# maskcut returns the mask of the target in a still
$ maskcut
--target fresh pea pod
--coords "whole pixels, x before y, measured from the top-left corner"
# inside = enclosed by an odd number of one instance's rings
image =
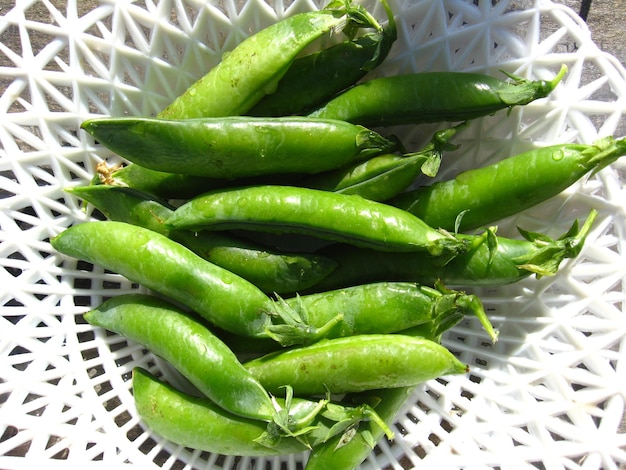
[[[149,229],[117,221],[96,221],[83,223],[70,227],[51,239],[51,246],[61,253],[102,267],[125,277],[188,307],[216,326],[235,333],[250,336],[266,336],[265,330],[270,321],[269,312],[274,311],[273,300],[251,283],[227,270],[207,261],[180,244]]]
[[[180,243],[208,261],[230,271],[252,283],[265,292],[281,294],[297,292],[315,285],[334,270],[337,263],[332,259],[311,253],[286,253],[270,250],[224,232],[204,232],[196,233],[182,230],[170,231],[163,222],[173,214],[174,208],[166,203],[133,188],[104,185],[69,187],[68,192],[94,205],[109,219],[141,226],[162,234]]]
[[[111,168],[103,161],[97,168],[98,174],[92,183],[134,188],[163,199],[189,199],[209,191],[231,187],[265,184],[284,185],[294,185],[348,194],[357,194],[371,200],[384,201],[397,195],[411,185],[421,173],[434,178],[438,171],[443,152],[457,148],[449,142],[457,130],[458,126],[452,128],[436,132],[430,142],[419,151],[405,155],[387,154],[381,155],[337,169],[310,176],[290,175],[270,175],[232,180],[176,174],[151,170],[135,164]]]
[[[561,80],[567,70],[565,65],[552,81],[541,80],[531,81],[510,75],[512,82],[500,80],[483,74],[464,72],[426,72],[377,78],[360,84],[342,93],[314,112],[310,113],[311,117],[338,119],[371,127],[448,121],[453,122],[464,121],[492,114],[496,111],[526,104],[549,95]]]
[[[280,394],[283,387],[288,384],[296,395],[313,395],[327,392],[334,393],[356,392],[384,388],[394,388],[413,385],[446,375],[467,373],[468,367],[456,358],[449,350],[437,343],[426,339],[396,334],[372,334],[324,340],[312,345],[278,351],[244,363],[249,372],[259,380],[270,393]]]
[[[293,297],[283,301],[290,311],[299,312],[299,317],[292,322],[285,320],[289,314],[283,315],[284,324],[271,325],[268,329],[270,337],[276,334],[285,343],[284,337],[292,334],[298,337],[291,340],[294,344],[306,344],[322,338],[326,339],[367,334],[377,334],[394,333],[425,323],[434,322],[446,329],[468,314],[476,316],[494,341],[497,335],[487,317],[481,302],[476,296],[448,289],[438,282],[433,288],[408,282],[383,282],[361,285],[314,294]]]
[[[281,321],[268,327],[268,335],[277,339],[263,338],[249,338],[222,332],[216,332],[239,356],[258,356],[279,350],[279,343],[308,344],[321,340],[365,334],[408,333],[420,328],[421,336],[426,336],[424,331],[428,331],[430,336],[440,335],[470,314],[477,317],[493,341],[497,341],[497,334],[487,316],[481,301],[474,295],[449,289],[437,282],[433,288],[407,282],[382,282],[355,286],[307,295],[300,295],[282,300],[290,311],[297,312],[300,317],[290,318],[288,314],[282,316]]]
[[[183,393],[160,381],[143,369],[133,369],[133,395],[138,414],[152,431],[174,443],[198,450],[217,453],[225,455],[258,456],[289,454],[306,450],[306,446],[295,439],[283,439],[278,446],[266,446],[256,441],[266,432],[266,424],[261,421],[243,418],[227,413],[205,397],[196,397]]]
[[[296,183],[300,186],[346,194],[355,194],[374,201],[385,201],[399,194],[415,182],[416,178],[422,174],[433,178],[437,174],[444,151],[457,148],[449,142],[460,126],[451,128],[436,132],[429,143],[423,147],[420,151],[404,155],[387,154],[374,157],[363,162],[358,162],[343,168],[305,178]]]
[[[173,229],[201,230],[246,229],[268,231],[300,233],[386,251],[427,251],[432,255],[445,257],[463,252],[466,248],[465,243],[444,232],[433,229],[414,216],[404,211],[378,202],[366,200],[361,197],[305,188],[282,186],[253,186],[213,192],[195,198],[178,208],[165,224]]]
[[[153,353],[167,361],[206,397],[227,412],[237,416],[269,423],[266,429],[268,443],[285,436],[297,437],[302,441],[306,435],[315,429],[309,425],[319,413],[324,413],[329,403],[328,398],[317,401],[298,400],[298,406],[294,406],[291,398],[282,405],[275,401],[259,383],[246,370],[229,347],[195,318],[162,299],[142,294],[130,294],[115,297],[85,314],[85,318],[90,324],[102,327],[141,344]],[[349,410],[341,409],[340,418],[345,420]]]
[[[279,82],[275,92],[264,96],[247,114],[253,116],[284,116],[308,112],[324,103],[343,90],[355,84],[369,72],[381,64],[387,56],[391,47],[397,38],[397,29],[395,20],[387,1],[381,1],[387,13],[388,22],[386,26],[373,33],[363,35],[351,40],[344,41],[302,57],[296,58]]]
[[[92,178],[91,185],[105,185],[132,188],[149,194],[156,198],[166,200],[172,199],[179,200],[189,199],[209,191],[219,189],[236,186],[245,186],[255,184],[291,184],[299,179],[299,175],[268,175],[264,176],[231,180],[222,178],[213,178],[172,173],[153,170],[134,164],[109,166],[105,161],[101,161],[96,168],[97,174]]]
[[[269,394],[253,376],[245,369],[231,350],[204,325],[190,315],[164,300],[144,294],[129,294],[114,297],[84,314],[85,320],[92,325],[104,328],[141,344],[154,354],[164,359],[186,378],[205,396],[224,409],[238,416],[269,422],[273,420],[277,412]]]
[[[264,96],[274,91],[279,81],[298,54],[316,39],[329,32],[340,28],[369,27],[380,29],[380,25],[360,6],[351,5],[349,1],[335,1],[322,10],[300,13],[284,19],[250,36],[224,57],[220,63],[192,85],[158,115],[170,119],[185,119],[203,117],[238,115],[244,114]]]
[[[273,323],[296,322],[304,329],[309,328],[304,321],[298,320],[299,314],[271,298],[253,284],[228,270],[209,262],[179,243],[153,230],[124,222],[112,221],[85,222],[74,226],[51,239],[51,244],[58,252],[99,266],[121,275],[189,308],[217,327],[235,334],[259,338],[269,338],[269,328]],[[294,345],[291,337],[285,336],[283,346]],[[274,333],[273,338],[283,338]]]
[[[394,151],[398,143],[383,137],[374,131],[342,121],[315,119],[302,117],[262,118],[232,116],[221,118],[204,118],[184,120],[171,120],[152,118],[95,118],[82,122],[81,127],[109,149],[139,165],[153,170],[197,176],[229,179],[274,174],[315,173],[332,169],[385,152]]]
[[[496,236],[491,229],[481,235],[456,235],[461,239],[465,240],[471,248],[466,253],[460,254],[445,265],[430,257],[426,257],[419,253],[386,253],[344,245],[334,245],[319,252],[334,259],[340,264],[330,275],[308,292],[322,292],[352,285],[384,281],[402,281],[417,282],[428,285],[439,280],[448,286],[462,287],[477,286],[498,286],[514,283],[535,273],[538,277],[555,275],[564,259],[577,257],[584,245],[585,240],[597,215],[597,211],[592,210],[581,228],[576,220],[569,231],[556,240],[544,234],[519,230],[524,238],[520,240]]]
[[[153,432],[177,444],[194,449],[224,455],[247,456],[261,456],[284,455],[301,452],[321,444],[334,437],[343,435],[345,430],[357,426],[360,422],[377,423],[390,438],[394,435],[388,427],[369,406],[348,407],[333,403],[327,403],[320,411],[318,405],[310,401],[295,398],[288,400],[275,399],[282,409],[290,409],[293,420],[303,428],[308,423],[306,435],[287,437],[272,435],[261,421],[246,419],[226,412],[207,399],[186,394],[159,380],[152,374],[142,368],[134,368],[133,373],[133,395],[138,413]]]
[[[626,154],[626,138],[616,140],[607,136],[590,145],[580,144],[561,144],[538,148],[507,158],[488,166],[463,172],[452,179],[416,189],[399,195],[387,202],[412,213],[434,227],[463,231],[482,227],[536,205],[556,195],[575,183],[588,173],[595,173]]]
[[[276,85],[297,55],[308,45],[319,37],[340,27],[346,27],[349,33],[356,28],[374,28],[381,32],[382,28],[368,12],[359,6],[340,1],[330,3],[324,10],[301,13],[280,21],[246,39],[219,64],[191,86],[172,103],[158,114],[158,118],[175,119],[228,116],[244,114],[260,99],[268,93],[272,93]],[[150,192],[163,198],[187,198],[217,187],[224,187],[229,182],[204,179],[187,175],[182,175],[177,172],[158,172],[132,163],[123,170],[112,175],[108,171],[104,176],[109,184],[114,182]],[[95,182],[101,182],[99,177]]]
[[[348,440],[346,434],[335,436],[311,450],[309,457],[305,465],[305,470],[325,470],[329,468],[336,470],[353,470],[358,467],[372,451],[374,444],[383,437],[383,433],[369,423],[365,422],[352,430]],[[370,403],[380,418],[390,425],[400,410],[415,391],[416,386],[408,386],[406,387],[380,389],[345,395],[343,403],[352,405]],[[423,338],[440,343],[442,333],[454,326],[454,323],[440,324],[436,322],[429,322],[410,328],[402,333],[406,335]]]

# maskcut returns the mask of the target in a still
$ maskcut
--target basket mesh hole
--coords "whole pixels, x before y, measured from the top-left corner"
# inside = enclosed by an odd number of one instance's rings
[[[33,353],[31,351],[22,346],[15,346],[9,354],[11,358],[13,367],[18,370],[23,371],[32,363],[32,359],[27,359],[22,356],[29,356]],[[14,361],[20,361],[23,359],[25,360],[23,362],[12,362]]]
[[[9,456],[22,456],[26,455],[31,446],[32,441],[28,440],[24,441],[25,437],[20,437],[20,431],[15,426],[9,425],[5,429],[0,439],[0,443],[11,441],[14,441],[10,443],[15,445],[12,447],[7,447],[7,450],[4,455]]]
[[[143,428],[138,424],[136,424],[127,431],[126,435],[128,439],[132,442],[133,442],[139,438],[145,432]],[[143,452],[146,453],[148,452]]]

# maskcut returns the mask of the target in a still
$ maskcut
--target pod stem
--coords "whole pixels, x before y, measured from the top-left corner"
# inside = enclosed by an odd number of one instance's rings
[[[353,5],[350,0],[345,0],[345,6],[346,14],[349,20],[344,32],[348,37],[352,38],[358,29],[363,28],[369,28],[374,29],[379,32],[383,32],[383,29],[379,22],[361,5]]]
[[[397,39],[397,27],[393,13],[389,5],[387,0],[380,0],[386,13],[388,22],[386,28],[382,28],[376,32],[381,39],[377,43],[377,47],[372,57],[362,68],[364,71],[370,71],[377,67],[383,61],[392,45]]]
[[[301,416],[296,419],[290,412],[293,398],[293,389],[289,386],[285,386],[286,392],[285,406],[281,408],[274,398],[274,402],[277,408],[277,414],[274,422],[286,436],[299,438],[317,428],[311,425],[314,419],[327,405],[331,401],[327,398],[321,399],[316,406],[305,415]]]
[[[466,240],[458,238],[449,232],[443,229],[436,229],[443,236],[430,242],[427,247],[427,251],[431,256],[441,257],[440,261],[443,266],[454,258],[459,255],[467,252],[470,247]]]
[[[568,69],[564,63],[555,77],[549,81],[541,80],[533,81],[502,71],[515,82],[510,86],[498,91],[498,94],[502,102],[510,106],[523,105],[527,104],[537,99],[546,97],[552,92],[561,81]]]
[[[486,314],[484,307],[480,299],[475,295],[446,288],[441,281],[437,281],[434,286],[434,289],[438,295],[434,302],[434,310],[435,334],[438,336],[458,323],[465,315],[469,313],[477,317],[479,321],[494,344],[498,338],[498,333],[494,328]]]
[[[536,274],[537,278],[554,275],[558,270],[561,263],[565,258],[576,258],[582,249],[586,239],[598,214],[597,210],[592,209],[589,214],[583,226],[579,228],[578,220],[575,221],[567,232],[556,241],[543,234],[524,230],[518,227],[520,234],[527,240],[535,244],[538,249],[531,254],[517,258],[514,261],[519,263],[517,267],[522,270],[525,270]]]
[[[587,150],[583,151],[583,155],[589,152],[590,156],[587,166],[592,166],[593,169],[589,176],[591,177],[601,170],[626,154],[626,136],[619,139],[608,136],[595,141],[591,147]]]
[[[323,441],[324,442],[337,435],[342,434],[341,439],[341,445],[347,444],[353,437],[360,423],[364,421],[370,421],[376,424],[385,434],[390,441],[394,438],[394,433],[373,407],[367,404],[362,404],[355,407],[349,407],[333,403],[329,403],[321,415],[335,423],[329,430]],[[373,440],[370,444],[372,448],[376,445]]]
[[[398,142],[384,137],[377,133],[364,127],[360,132],[357,133],[355,140],[355,144],[361,153],[359,155],[360,159],[365,159],[383,153],[396,151],[398,148]]]
[[[370,28],[380,32],[384,29],[379,23],[363,6],[352,4],[351,0],[333,0],[324,7],[323,10],[336,12],[337,14],[346,16],[345,24],[341,28],[342,32],[351,40],[356,36],[358,30],[364,28]]]
[[[311,344],[327,337],[330,330],[343,321],[343,314],[338,314],[321,327],[315,327],[310,325],[308,319],[308,315],[305,307],[302,303],[299,295],[296,295],[297,302],[294,308],[278,295],[274,303],[275,307],[272,312],[267,312],[272,320],[277,320],[277,323],[271,322],[265,329],[265,333],[271,338],[279,343],[283,346],[304,345]]]
[[[275,447],[284,438],[294,438],[310,449],[326,442],[337,435],[341,435],[341,441],[345,445],[353,438],[360,423],[364,421],[372,421],[386,434],[389,439],[393,439],[394,433],[374,409],[368,405],[364,404],[354,407],[346,406],[331,402],[329,392],[313,406],[306,409],[305,413],[291,412],[296,408],[294,404],[293,389],[289,386],[285,386],[286,394],[283,407],[272,397],[276,412],[274,420],[268,424],[265,432],[254,441],[267,447]],[[376,444],[372,441],[371,446]],[[322,417],[325,421],[318,419]]]
[[[459,145],[453,144],[450,141],[460,129],[467,126],[469,122],[465,121],[455,126],[435,132],[429,142],[424,148],[417,152],[404,155],[408,158],[420,156],[426,158],[420,169],[424,175],[431,177],[435,177],[439,170],[442,158],[444,152],[458,149]]]

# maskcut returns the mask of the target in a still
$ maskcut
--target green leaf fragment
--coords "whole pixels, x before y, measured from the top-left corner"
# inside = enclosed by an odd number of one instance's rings
[[[441,163],[442,157],[440,153],[434,153],[427,157],[425,162],[421,165],[421,170],[424,175],[431,177],[435,177],[439,170]]]
[[[462,211],[456,216],[454,226],[454,233],[458,234],[461,226],[462,220],[466,213],[470,211],[467,209]]]
[[[487,244],[489,253],[488,265],[491,266],[493,262],[494,257],[497,252],[498,248],[498,239],[496,234],[497,230],[497,227],[489,227],[486,231]]]

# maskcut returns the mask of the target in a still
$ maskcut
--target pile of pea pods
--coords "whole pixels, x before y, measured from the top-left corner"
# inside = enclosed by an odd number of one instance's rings
[[[81,128],[129,163],[112,168],[102,161],[91,184],[69,188],[67,192],[96,207],[103,218],[72,226],[50,241],[57,252],[101,266],[140,284],[149,292],[115,296],[84,315],[87,322],[139,342],[186,377],[199,393],[190,395],[139,368],[133,373],[133,391],[138,413],[155,433],[187,447],[226,455],[261,456],[310,451],[306,469],[351,469],[359,466],[381,437],[394,438],[389,424],[418,384],[446,375],[467,373],[468,368],[441,343],[442,334],[470,314],[477,317],[494,342],[497,336],[478,297],[449,287],[500,286],[528,277],[555,275],[563,259],[577,256],[597,214],[593,211],[580,227],[577,222],[559,239],[521,229],[519,240],[498,236],[492,223],[546,200],[625,154],[626,141],[609,137],[591,145],[563,144],[530,151],[431,185],[413,187],[418,175],[436,176],[444,152],[454,148],[453,137],[466,121],[547,97],[566,73],[565,67],[550,81],[530,81],[510,75],[503,80],[475,73],[431,72],[367,79],[366,74],[382,64],[397,36],[393,13],[385,1],[386,21],[381,24],[362,6],[335,0],[322,9],[288,17],[248,37],[156,117],[105,117],[86,120]],[[423,148],[409,152],[398,139],[384,134],[387,126],[435,123],[457,123],[435,133]],[[343,27],[342,40],[305,54],[319,38]],[[525,168],[525,179],[514,168]]]

